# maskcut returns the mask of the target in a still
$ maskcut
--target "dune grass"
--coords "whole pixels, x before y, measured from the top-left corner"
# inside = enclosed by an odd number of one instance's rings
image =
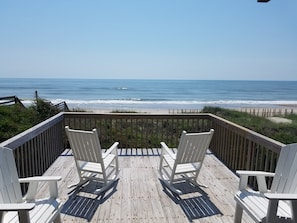
[[[234,110],[217,107],[204,107],[202,112],[206,112],[211,113],[230,121],[259,133],[266,136],[281,142],[285,144],[293,143],[297,142],[297,114],[292,114],[284,116],[280,116],[292,120],[292,123],[276,123],[271,121],[266,118],[253,115],[247,113]]]

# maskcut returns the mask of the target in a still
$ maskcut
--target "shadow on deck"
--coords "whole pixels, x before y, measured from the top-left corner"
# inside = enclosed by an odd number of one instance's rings
[[[181,196],[173,193],[160,181],[157,169],[159,163],[158,150],[119,150],[119,151],[119,161],[120,171],[119,180],[112,184],[109,190],[104,193],[97,193],[96,188],[100,187],[99,183],[93,182],[86,184],[85,186],[72,191],[66,186],[78,182],[78,176],[76,172],[74,161],[71,151],[67,150],[62,154],[48,170],[44,175],[58,175],[62,176],[62,181],[58,183],[60,197],[64,203],[64,207],[62,213],[62,222],[179,222],[229,222],[233,222],[233,217],[235,210],[235,202],[233,198],[235,192],[238,186],[238,178],[211,153],[207,153],[203,166],[198,177],[198,180],[209,187],[195,187],[191,184],[186,182],[179,183],[176,187],[184,192]],[[242,222],[253,222],[245,214]],[[43,190],[39,191],[42,195]]]
[[[63,214],[79,218],[86,219],[89,223],[93,217],[100,204],[101,205],[117,191],[118,180],[113,183],[108,191],[104,193],[97,193],[96,189],[101,187],[100,183],[96,182],[89,182],[84,186],[78,188],[70,193],[68,199],[64,205],[62,210],[62,214]]]
[[[171,192],[171,190],[167,188],[165,184],[160,180],[160,182],[163,186],[163,190],[171,200],[175,202],[175,204],[179,205],[191,223],[194,219],[198,219],[215,215],[222,215],[222,212],[218,209],[214,203],[212,203],[207,193],[200,188],[195,186],[188,182],[175,183],[175,187],[182,192],[182,196]]]

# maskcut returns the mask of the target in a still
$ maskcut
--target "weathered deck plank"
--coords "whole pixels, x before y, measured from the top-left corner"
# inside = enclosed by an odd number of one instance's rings
[[[179,196],[174,195],[164,188],[159,180],[159,176],[157,170],[159,162],[158,151],[154,151],[153,156],[141,156],[142,152],[133,150],[127,151],[131,155],[129,156],[122,150],[118,152],[124,155],[119,157],[120,173],[119,179],[107,193],[103,196],[96,193],[97,183],[90,183],[78,192],[74,194],[67,194],[72,190],[67,188],[68,185],[78,182],[78,176],[76,171],[73,157],[70,150],[66,150],[46,172],[45,175],[61,175],[63,180],[58,183],[59,195],[64,203],[62,218],[62,222],[155,222],[200,222],[223,223],[233,222],[233,217],[235,210],[235,202],[233,198],[235,192],[238,186],[238,178],[211,153],[207,154],[198,179],[199,182],[208,186],[207,188],[203,187],[198,188],[194,187],[187,183],[181,183],[178,187],[186,193]],[[252,222],[252,220],[244,214],[243,221],[244,223]],[[44,185],[37,196],[42,196],[45,192]],[[149,150],[146,154],[152,154]]]

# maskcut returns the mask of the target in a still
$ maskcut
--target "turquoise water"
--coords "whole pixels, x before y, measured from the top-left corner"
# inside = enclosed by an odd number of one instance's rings
[[[276,106],[297,104],[297,81],[230,81],[210,80],[212,81],[200,80],[122,80],[60,79],[33,79],[11,78],[0,78],[0,97],[11,96],[16,96],[24,100],[24,103],[31,103],[37,90],[40,97],[51,101],[55,103],[66,101],[70,108],[85,108],[112,109],[116,108],[123,109],[139,108],[166,109],[199,109],[205,106],[240,107]]]

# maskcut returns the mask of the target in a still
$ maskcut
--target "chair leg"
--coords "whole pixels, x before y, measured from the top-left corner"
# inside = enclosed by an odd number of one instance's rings
[[[118,157],[116,157],[116,162],[115,160],[116,164],[116,168],[115,166],[116,169],[115,178],[117,178],[119,174],[120,169],[119,168]]]
[[[117,179],[113,180],[108,181],[110,182],[105,183],[103,187],[96,189],[96,193],[103,193],[107,191],[111,188],[111,185],[115,183],[117,180]]]
[[[61,223],[61,219],[60,212],[53,221],[55,223]]]
[[[163,158],[161,155],[160,159],[158,171],[161,178],[162,179],[165,181],[165,179],[163,175],[162,168],[163,170]]]
[[[161,172],[163,161],[163,157],[161,155],[159,165],[159,172]]]
[[[269,200],[269,202],[267,214],[267,218],[266,222],[269,223],[276,223],[278,222],[276,214],[277,214],[278,202],[278,200]]]
[[[18,211],[19,222],[22,223],[30,223],[30,221],[29,212],[27,211]]]
[[[293,200],[291,204],[292,204],[292,219],[293,223],[297,223],[297,201],[295,200]]]
[[[243,211],[242,207],[238,204],[236,204],[235,214],[234,219],[234,223],[241,223],[241,222]]]
[[[73,187],[79,187],[83,185],[89,181],[89,179],[84,179],[86,180],[82,180],[77,183],[72,184],[67,186],[68,190],[69,189]]]
[[[179,190],[174,187],[168,180],[160,179],[166,186],[170,191],[176,194],[181,195],[182,193],[183,192]]]
[[[189,179],[189,180],[194,186],[208,188],[208,185],[199,183],[194,179]]]

